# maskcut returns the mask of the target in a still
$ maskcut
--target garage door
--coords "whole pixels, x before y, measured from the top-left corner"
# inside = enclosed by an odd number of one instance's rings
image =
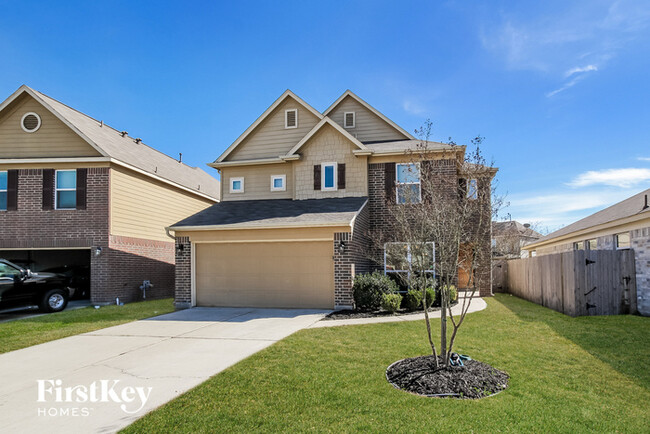
[[[292,308],[334,308],[333,241],[319,242],[206,243],[196,244],[195,264],[196,268],[196,300],[198,306],[265,307]]]

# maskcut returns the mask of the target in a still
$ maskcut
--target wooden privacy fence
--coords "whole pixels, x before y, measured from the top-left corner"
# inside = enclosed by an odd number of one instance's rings
[[[635,259],[633,250],[576,250],[568,252],[506,261],[502,268],[505,290],[512,294],[571,316],[592,315],[610,315],[636,313]]]

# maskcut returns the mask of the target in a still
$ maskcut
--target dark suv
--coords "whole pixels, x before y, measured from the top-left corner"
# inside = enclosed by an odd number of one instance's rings
[[[66,286],[66,277],[58,274],[41,272],[33,273],[28,269],[26,270],[4,259],[0,259],[0,309],[5,309],[26,306],[38,305],[42,312],[58,312],[63,310],[67,305],[70,295],[70,291]]]

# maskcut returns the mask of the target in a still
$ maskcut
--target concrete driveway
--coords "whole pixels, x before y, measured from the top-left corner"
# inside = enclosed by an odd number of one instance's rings
[[[115,432],[153,409],[174,398],[226,368],[295,332],[313,324],[330,311],[319,310],[220,308],[194,308],[59,340],[0,355],[0,432],[67,432]]]

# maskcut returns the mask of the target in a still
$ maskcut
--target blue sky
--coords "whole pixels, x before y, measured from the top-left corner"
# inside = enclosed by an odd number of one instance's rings
[[[0,95],[6,96],[25,83],[130,134],[171,155],[183,152],[184,161],[215,173],[204,164],[213,160],[288,87],[321,111],[348,87],[410,132],[430,118],[434,123],[434,140],[452,139],[463,145],[476,135],[485,136],[484,150],[500,168],[498,179],[500,192],[507,193],[511,218],[553,230],[650,186],[650,1],[553,1],[542,2],[480,1],[418,2],[401,1],[259,2],[0,2]]]

